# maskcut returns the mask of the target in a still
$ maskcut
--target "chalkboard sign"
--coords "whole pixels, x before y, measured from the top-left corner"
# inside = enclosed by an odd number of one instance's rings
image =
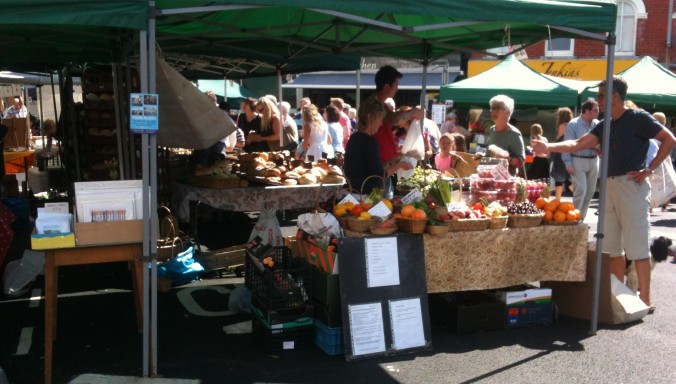
[[[426,282],[423,235],[402,234],[388,236],[347,237],[340,239],[338,246],[340,258],[340,284],[346,360],[414,352],[432,349]]]

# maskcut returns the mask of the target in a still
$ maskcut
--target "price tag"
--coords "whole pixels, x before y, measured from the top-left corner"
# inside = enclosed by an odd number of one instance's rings
[[[467,209],[467,205],[463,202],[451,202],[453,203],[448,203],[447,202],[446,207],[449,212],[456,211],[463,211]]]
[[[386,218],[393,212],[387,207],[388,206],[381,201],[375,205],[370,209],[369,208],[368,213],[375,217]]]
[[[348,193],[339,203],[340,204],[344,204],[350,202],[351,202],[354,204],[359,204],[359,202],[352,194]]]
[[[411,204],[416,201],[420,201],[423,200],[422,192],[418,189],[416,188],[410,192],[402,198],[402,203],[405,204]]]
[[[507,168],[505,168],[502,164],[499,164],[490,170],[493,176],[495,180],[508,180],[512,177],[511,176]]]

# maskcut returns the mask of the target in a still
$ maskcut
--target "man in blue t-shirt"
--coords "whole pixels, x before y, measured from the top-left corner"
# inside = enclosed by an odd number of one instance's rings
[[[599,84],[598,100],[600,109],[604,110],[606,97],[612,97],[611,110],[606,112],[604,119],[610,117],[610,144],[607,155],[608,167],[608,177],[607,181],[603,251],[608,252],[611,257],[611,272],[623,283],[626,264],[625,258],[635,261],[639,284],[640,297],[643,302],[650,307],[650,314],[654,310],[650,298],[651,263],[649,249],[649,236],[650,226],[649,217],[650,185],[647,179],[669,154],[675,142],[674,135],[647,112],[635,109],[630,109],[625,106],[627,83],[620,77],[614,76],[612,86],[612,95],[606,95],[607,85],[605,81]],[[531,144],[536,152],[544,152],[548,150],[553,152],[570,153],[586,149],[594,148],[601,143],[604,132],[603,120],[588,133],[577,139],[553,143],[535,141]],[[646,159],[649,142],[653,137],[662,143],[655,157],[649,164]]]

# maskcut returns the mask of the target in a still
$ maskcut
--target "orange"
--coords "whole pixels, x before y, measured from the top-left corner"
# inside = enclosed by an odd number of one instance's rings
[[[416,208],[412,205],[408,204],[401,207],[401,215],[404,217],[411,217]]]
[[[390,200],[383,198],[381,201],[387,206],[390,211],[393,211],[393,205]]]
[[[560,211],[556,211],[553,215],[553,218],[555,222],[562,222],[566,220],[566,214]]]
[[[559,205],[558,209],[563,212],[566,213],[574,209],[573,204],[569,202],[563,202]]]
[[[535,206],[539,209],[544,209],[548,202],[548,200],[543,197],[539,197],[535,202]]]
[[[553,212],[551,211],[545,211],[544,220],[545,221],[547,222],[552,220],[553,218]]]
[[[572,211],[576,216],[576,220],[580,220],[582,218],[579,209],[575,209]]]
[[[544,209],[545,211],[554,212],[557,210],[558,206],[559,205],[554,202],[557,200],[552,200],[545,205]]]
[[[417,220],[420,219],[426,219],[427,217],[426,213],[424,210],[420,209],[415,209],[412,214],[412,218]]]
[[[577,214],[573,211],[569,211],[567,212],[566,213],[566,221],[576,221],[577,219]]]

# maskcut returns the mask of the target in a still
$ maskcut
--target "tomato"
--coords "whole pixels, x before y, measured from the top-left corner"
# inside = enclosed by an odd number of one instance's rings
[[[356,204],[358,205],[354,205],[350,212],[353,216],[357,216],[358,217],[364,210],[364,208],[360,205]]]
[[[472,208],[473,209],[478,211],[483,212],[484,208],[483,204],[479,203],[475,203]]]

